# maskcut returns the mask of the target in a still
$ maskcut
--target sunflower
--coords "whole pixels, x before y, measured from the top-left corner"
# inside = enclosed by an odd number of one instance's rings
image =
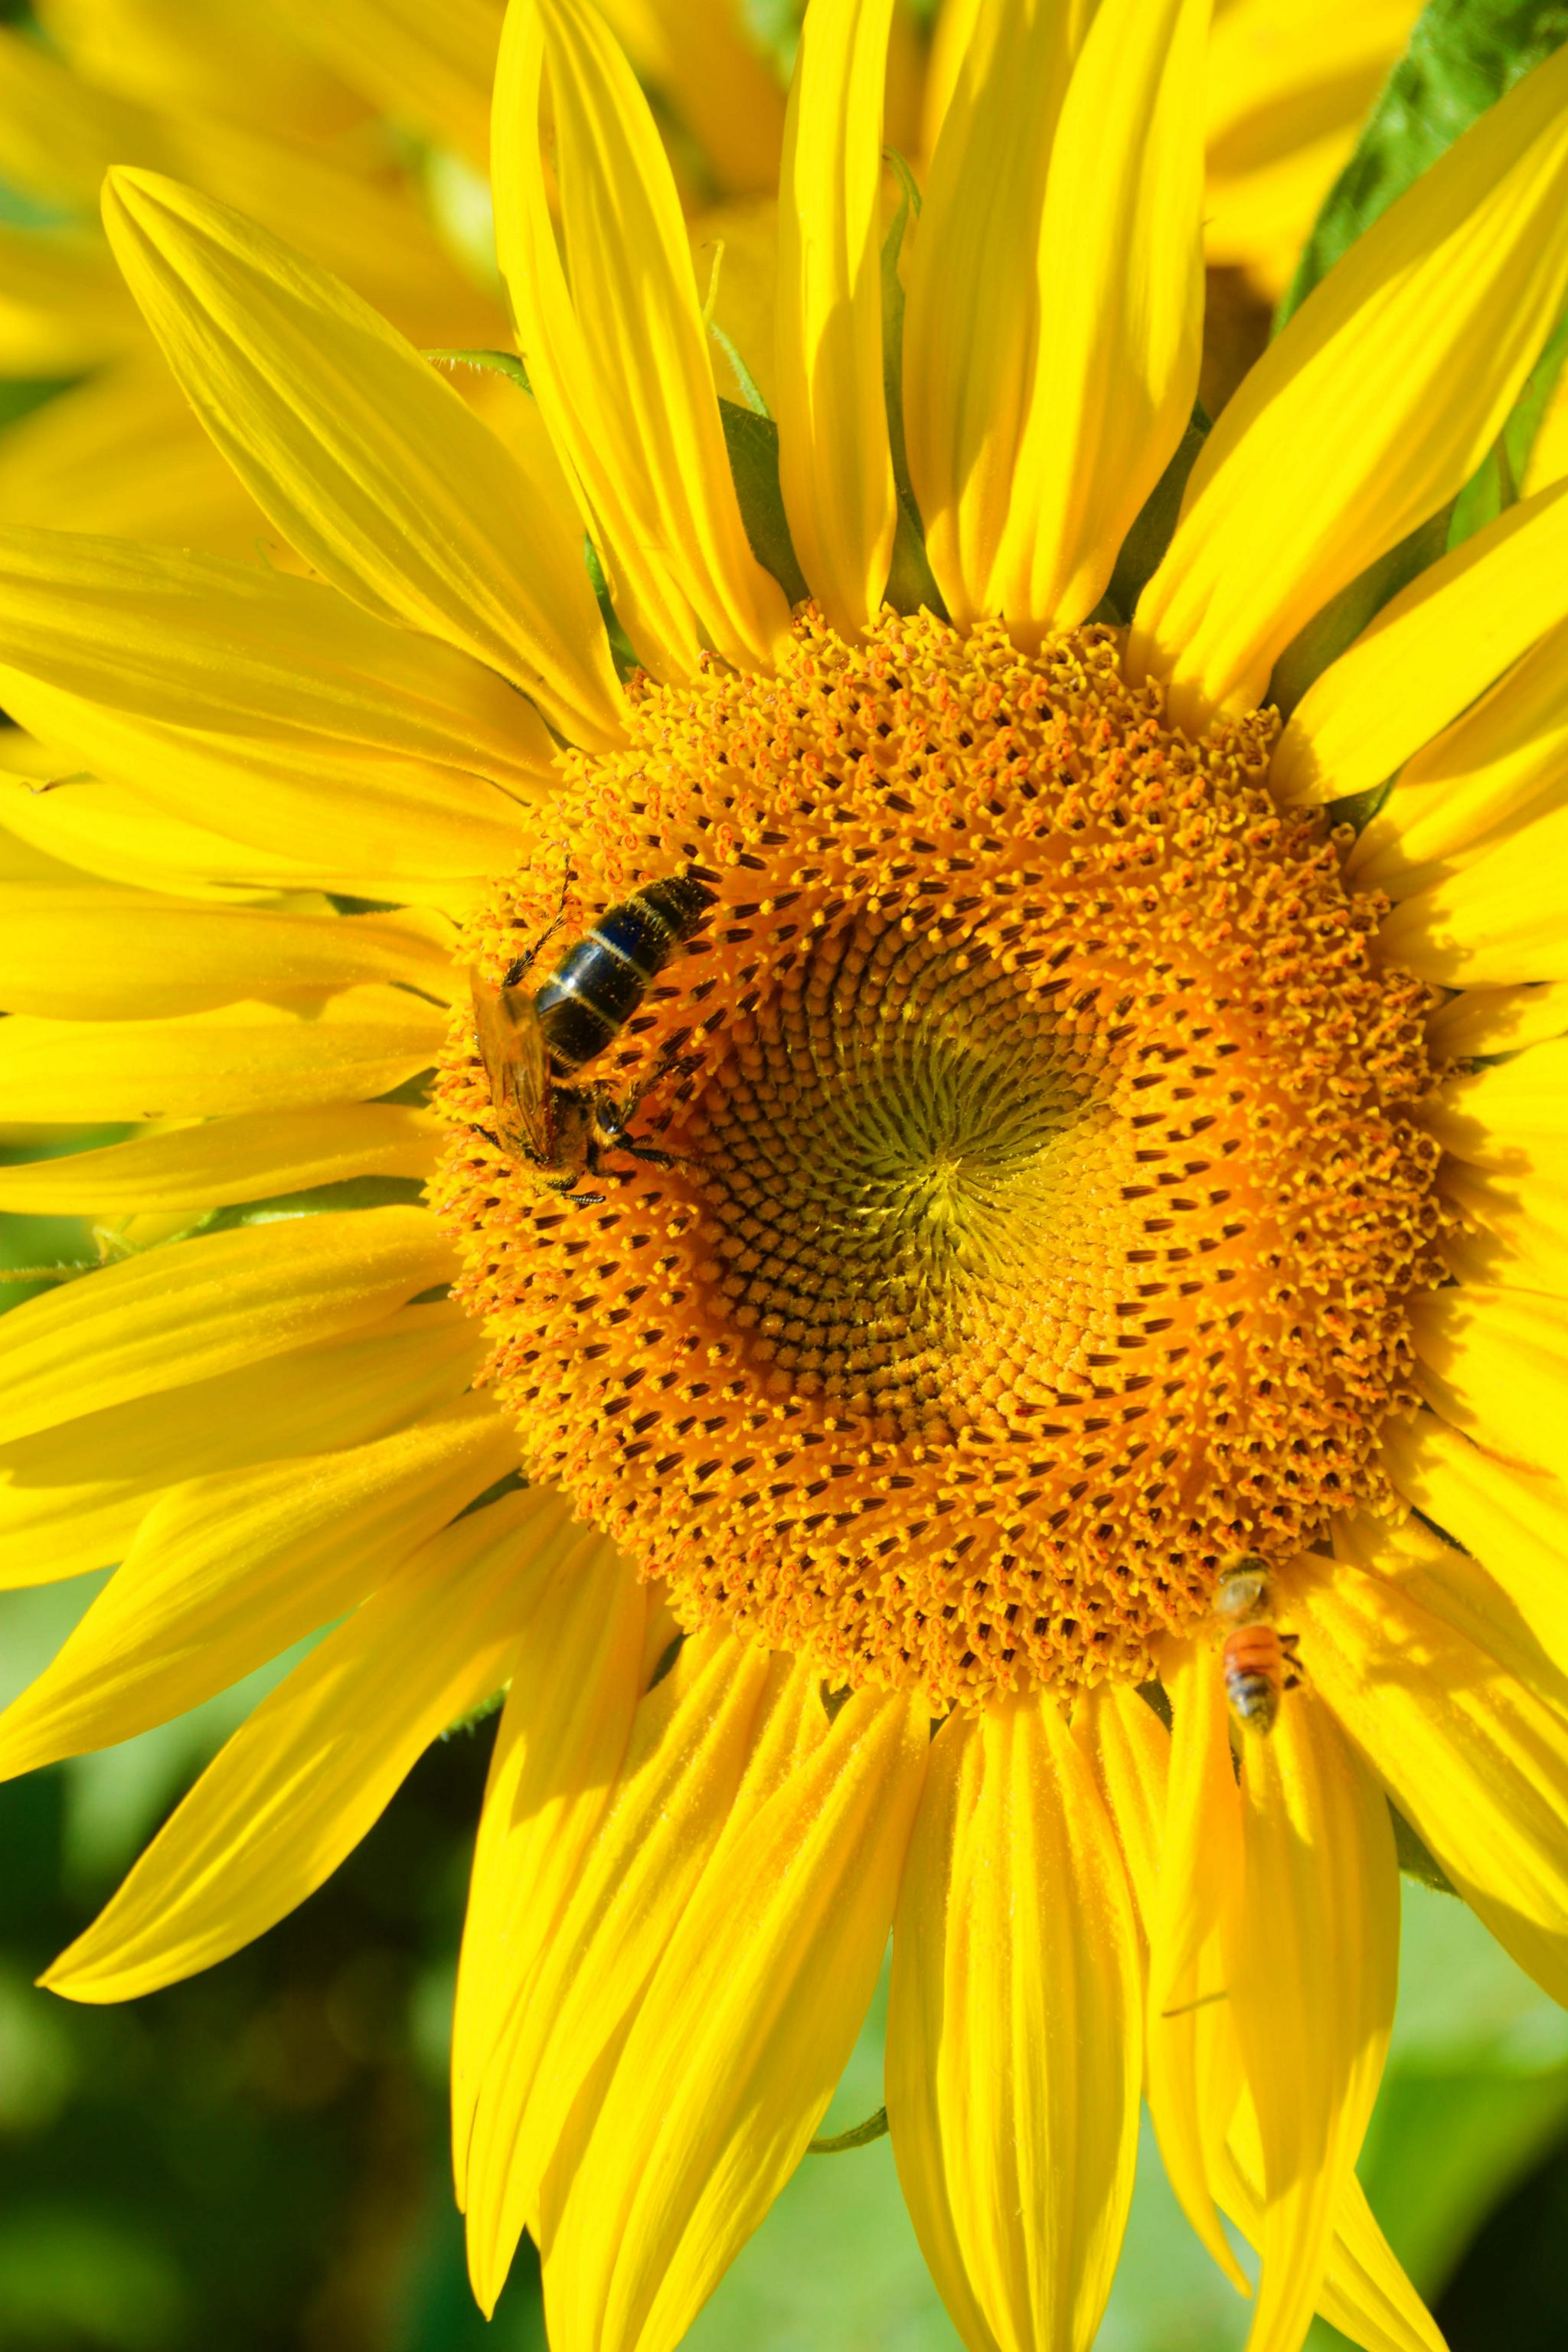
[[[676,184],[637,78],[587,0],[513,0],[498,63],[493,166],[500,250],[539,429],[507,447],[367,305],[241,215],[147,171],[111,175],[105,220],[126,278],[203,424],[312,577],[37,530],[0,538],[5,706],[97,778],[16,799],[9,822],[58,862],[11,893],[0,944],[0,1069],[12,1118],[142,1122],[128,1140],[0,1176],[4,1206],[135,1217],[155,1241],[5,1318],[0,1560],[16,1583],[121,1562],[53,1664],[0,1722],[7,1772],[128,1738],[330,1627],[234,1738],[47,1982],[88,2002],[159,1987],[233,1952],[321,1882],[439,1729],[504,1685],[460,1966],[452,2057],[456,2168],[483,2305],[531,2232],[557,2347],[672,2347],[814,2137],[892,1938],[887,2116],[915,2229],[956,2326],[972,2347],[1087,2346],[1105,2302],[1131,2191],[1140,2093],[1194,2228],[1239,2283],[1222,2210],[1261,2251],[1254,2347],[1297,2346],[1315,2307],[1377,2352],[1439,2342],[1355,2183],[1394,2002],[1398,1810],[1505,1948],[1559,1998],[1568,1990],[1568,1623],[1561,1595],[1565,1215],[1551,1155],[1563,1124],[1568,994],[1556,871],[1568,667],[1568,483],[1550,484],[1447,552],[1432,527],[1490,448],[1568,288],[1568,51],[1523,79],[1353,246],[1257,365],[1193,464],[1167,546],[1149,542],[1184,462],[1201,342],[1204,10],[1192,0],[976,11],[919,216],[882,235],[885,0],[813,0],[792,85],[781,185],[774,415],[720,406]],[[1280,714],[1278,686],[1394,548],[1407,583]],[[93,882],[129,845],[191,889]],[[548,80],[559,230],[539,133]]]

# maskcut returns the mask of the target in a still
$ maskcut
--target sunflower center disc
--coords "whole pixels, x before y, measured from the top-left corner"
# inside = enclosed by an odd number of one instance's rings
[[[556,1480],[668,1590],[687,1624],[726,1619],[848,1681],[923,1685],[939,1705],[1025,1684],[1148,1674],[1151,1643],[1206,1613],[1219,1567],[1239,1549],[1283,1560],[1352,1503],[1377,1499],[1377,1431],[1412,1399],[1405,1300],[1435,1278],[1434,1147],[1410,1114],[1428,1085],[1420,985],[1377,967],[1374,902],[1348,896],[1321,824],[1277,813],[1262,785],[1272,722],[1257,714],[1191,743],[1166,730],[1159,689],[1123,684],[1115,634],[1084,628],[1022,657],[1002,632],[886,616],[863,647],[847,646],[807,614],[779,675],[643,690],[625,755],[569,763],[567,940],[649,881],[696,869],[716,894],[704,930],[673,956],[613,1045],[580,1074],[638,1101],[630,1128],[672,1156],[668,1170],[612,1153],[571,1202],[488,1140],[489,1096],[466,1022],[455,1033],[442,1091],[456,1129],[442,1193],[531,1475]],[[474,929],[474,955],[491,982],[540,936],[560,897],[560,848],[497,889]]]

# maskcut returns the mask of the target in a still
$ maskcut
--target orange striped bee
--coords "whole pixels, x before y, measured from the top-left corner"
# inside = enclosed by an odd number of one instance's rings
[[[1267,1735],[1277,1721],[1282,1693],[1300,1685],[1297,1634],[1280,1633],[1271,1621],[1272,1586],[1265,1563],[1255,1555],[1247,1555],[1221,1573],[1215,1605],[1215,1614],[1230,1626],[1221,1655],[1227,1700],[1233,1716],[1243,1729]]]

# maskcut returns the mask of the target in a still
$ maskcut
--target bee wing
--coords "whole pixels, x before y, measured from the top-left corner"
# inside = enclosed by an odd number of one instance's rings
[[[475,971],[470,974],[476,1040],[484,1066],[502,1140],[514,1147],[521,1140],[540,1158],[547,1158],[550,1147],[548,1055],[531,992],[521,986],[492,989]]]

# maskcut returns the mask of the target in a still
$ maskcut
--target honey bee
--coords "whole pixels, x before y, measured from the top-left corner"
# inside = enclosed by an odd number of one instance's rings
[[[563,919],[561,911],[529,952],[513,962],[496,989],[471,974],[476,1040],[489,1082],[496,1130],[481,1129],[492,1142],[542,1173],[547,1186],[579,1205],[595,1205],[605,1195],[577,1191],[583,1178],[597,1175],[604,1153],[614,1149],[657,1165],[668,1166],[668,1155],[631,1137],[627,1126],[643,1091],[619,1101],[609,1080],[574,1083],[576,1073],[610,1045],[679,945],[700,929],[715,893],[693,873],[651,883],[602,915],[588,934],[569,947],[537,992],[523,985],[527,973]]]
[[[1233,1716],[1243,1729],[1268,1735],[1277,1720],[1282,1693],[1299,1685],[1298,1634],[1281,1633],[1272,1622],[1273,1591],[1266,1563],[1255,1555],[1246,1555],[1220,1573],[1214,1613],[1230,1628],[1221,1655],[1227,1700]]]

